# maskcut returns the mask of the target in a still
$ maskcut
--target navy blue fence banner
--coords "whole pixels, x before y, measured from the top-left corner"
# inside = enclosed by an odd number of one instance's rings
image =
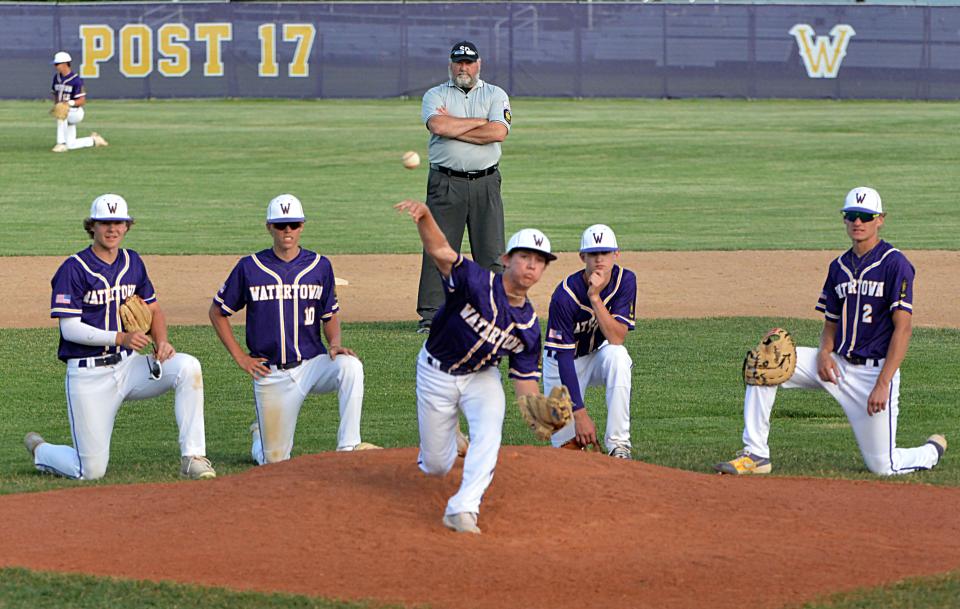
[[[0,3],[0,98],[38,98],[48,95],[54,51],[67,50],[92,94],[101,98],[186,97],[370,97],[417,96],[446,77],[449,48],[464,38],[475,42],[482,57],[482,77],[503,87],[512,95],[599,97],[690,97],[697,96],[957,99],[960,95],[960,6],[780,5],[486,2],[482,3],[165,3],[22,4]]]

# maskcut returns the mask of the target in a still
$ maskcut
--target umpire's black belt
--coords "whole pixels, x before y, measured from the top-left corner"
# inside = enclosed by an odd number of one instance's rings
[[[469,180],[473,180],[488,176],[494,173],[498,170],[498,163],[492,166],[482,170],[465,172],[455,170],[434,164],[430,165],[431,170],[434,170],[452,177],[460,178]]]
[[[77,366],[81,368],[92,367],[90,368],[116,365],[121,362],[126,354],[122,353],[118,353],[100,357],[92,357],[80,359],[77,363]]]
[[[849,363],[853,365],[861,366],[882,367],[884,359],[877,359],[865,358],[854,356],[844,356],[844,359]]]

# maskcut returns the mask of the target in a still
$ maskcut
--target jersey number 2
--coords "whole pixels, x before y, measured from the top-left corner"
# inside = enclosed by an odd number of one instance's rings
[[[864,304],[863,306],[862,321],[865,323],[872,323],[872,304]]]
[[[304,324],[308,326],[314,324],[315,318],[315,308],[311,306],[304,309],[305,319]]]

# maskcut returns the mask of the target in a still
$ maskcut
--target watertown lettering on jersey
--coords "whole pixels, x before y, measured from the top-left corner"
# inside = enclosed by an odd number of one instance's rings
[[[884,294],[884,281],[876,281],[853,280],[847,282],[843,282],[836,285],[835,289],[839,298],[843,299],[847,294],[854,295],[858,294],[882,298]]]
[[[91,305],[100,305],[107,304],[112,301],[123,302],[128,297],[134,294],[136,289],[136,284],[125,284],[118,286],[88,291],[84,294],[83,303]]]
[[[460,313],[461,318],[477,333],[480,338],[491,344],[495,345],[495,349],[501,348],[516,353],[522,352],[524,348],[523,344],[518,338],[511,334],[503,331],[495,325],[492,321],[485,319],[469,303],[464,305]]]
[[[301,300],[319,300],[323,292],[323,286],[318,284],[303,284],[299,285],[281,284],[270,284],[266,285],[253,285],[249,286],[251,301],[257,302],[267,300],[291,300],[296,297]]]

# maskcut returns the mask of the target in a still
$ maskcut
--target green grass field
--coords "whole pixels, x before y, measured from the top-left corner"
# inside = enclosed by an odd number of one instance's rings
[[[877,187],[890,213],[885,234],[902,248],[955,248],[960,216],[950,212],[960,191],[960,171],[954,153],[960,146],[960,106],[954,103],[700,100],[563,100],[515,99],[513,130],[503,147],[502,174],[508,233],[528,225],[543,229],[561,252],[576,250],[581,229],[601,219],[614,226],[627,250],[754,249],[786,248],[835,249],[842,236],[839,211],[844,193],[857,184]],[[124,194],[141,224],[127,243],[144,253],[244,253],[260,247],[266,202],[278,193],[291,192],[302,198],[326,253],[419,252],[415,233],[395,230],[389,205],[403,198],[425,196],[426,170],[403,170],[399,159],[404,150],[417,149],[425,158],[427,133],[419,120],[419,101],[109,101],[93,99],[79,133],[97,130],[110,140],[111,147],[53,155],[55,129],[44,102],[0,103],[0,128],[4,133],[0,199],[0,254],[63,254],[65,243],[83,245],[85,236],[78,226],[94,197],[107,191]],[[45,222],[24,241],[23,226],[35,226],[39,216]]]
[[[504,146],[503,170],[508,232],[530,224],[545,230],[558,250],[575,250],[582,227],[600,220],[613,225],[625,250],[803,248],[840,250],[847,246],[838,211],[847,189],[865,183],[878,188],[890,213],[883,235],[902,248],[957,248],[960,219],[951,213],[960,185],[955,155],[960,107],[951,103],[691,100],[684,101],[516,99],[514,129]],[[399,230],[389,206],[397,199],[424,196],[426,171],[404,171],[399,160],[403,150],[427,148],[417,101],[93,101],[79,135],[98,130],[112,142],[109,148],[52,155],[53,127],[41,102],[0,102],[0,127],[5,133],[0,166],[0,255],[68,255],[89,243],[79,225],[94,197],[110,190],[125,195],[139,223],[125,244],[144,253],[245,253],[262,247],[265,202],[283,191],[302,197],[312,226],[310,246],[329,254],[414,252],[420,248],[413,231]],[[741,354],[772,324],[787,326],[806,344],[815,344],[820,324],[806,320],[740,318],[640,322],[627,343],[634,358],[633,440],[635,456],[647,462],[702,472],[740,447],[743,387],[738,378]],[[38,430],[51,442],[69,441],[55,329],[0,330],[0,410],[5,420],[0,447],[0,494],[79,486],[34,471],[20,442],[25,431]],[[0,570],[0,607],[97,605],[107,607],[200,606],[247,607],[349,607],[338,602],[6,570]],[[416,445],[413,361],[422,340],[405,324],[347,324],[344,342],[359,351],[367,367],[363,438],[386,446]],[[869,479],[842,411],[825,394],[782,391],[774,413],[772,437],[776,474]],[[250,468],[248,425],[254,415],[250,385],[207,327],[177,327],[170,334],[177,348],[197,356],[204,366],[208,451],[221,476]],[[903,446],[921,443],[932,432],[956,433],[955,397],[960,386],[955,370],[960,362],[960,331],[917,329],[904,367],[898,439]],[[171,396],[125,405],[117,419],[109,475],[92,485],[176,480],[178,455]],[[956,604],[960,577],[954,574],[840,597],[810,607],[941,607]],[[294,455],[331,449],[335,446],[336,408],[333,396],[310,396],[301,414]],[[938,469],[888,483],[960,485],[960,468],[949,455]],[[518,415],[510,409],[505,426],[505,443],[530,443]],[[600,426],[604,420],[600,394],[593,390],[587,397]]]

